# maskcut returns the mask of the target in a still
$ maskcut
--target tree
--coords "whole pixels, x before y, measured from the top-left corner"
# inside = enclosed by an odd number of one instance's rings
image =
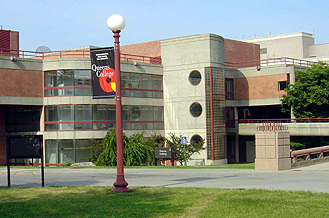
[[[153,148],[153,151],[155,147],[163,147],[165,144],[165,137],[160,134],[151,134],[149,138],[147,138],[145,142],[146,146]]]
[[[283,95],[281,100],[282,112],[289,112],[291,107],[296,118],[325,118],[329,117],[329,64],[322,62],[317,63],[319,64],[315,64],[305,72],[303,71],[296,71],[296,80],[295,84],[290,84],[290,89],[284,89],[287,91],[287,95]]]
[[[144,132],[140,132],[142,133],[138,133],[131,135],[133,136],[127,137],[123,132],[123,148],[124,164],[125,166],[142,165],[153,160],[153,149],[145,145],[144,137]],[[95,140],[93,145],[93,149],[94,153],[91,159],[94,163],[98,165],[109,166],[117,166],[117,156],[116,133],[116,129],[109,129],[101,144],[99,140]]]
[[[173,148],[174,152],[174,159],[179,162],[180,162],[181,166],[185,160],[185,151],[184,146],[181,142],[182,135],[178,136],[172,133],[169,133],[169,139],[166,139],[166,143],[168,146]],[[192,155],[196,153],[200,153],[202,151],[200,150],[206,149],[202,146],[204,146],[204,140],[202,139],[201,138],[200,142],[193,142],[185,145],[186,147],[186,159],[187,161],[191,159]]]

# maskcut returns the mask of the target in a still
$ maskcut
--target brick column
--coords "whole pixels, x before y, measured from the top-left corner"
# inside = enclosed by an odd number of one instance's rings
[[[290,146],[290,136],[289,132],[259,132],[261,133],[256,133],[255,138],[256,154],[255,165],[255,169],[259,171],[273,171],[286,170],[291,169]]]

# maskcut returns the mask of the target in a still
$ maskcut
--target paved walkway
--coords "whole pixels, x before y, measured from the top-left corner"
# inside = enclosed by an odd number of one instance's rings
[[[236,188],[255,189],[286,190],[301,190],[317,192],[325,192],[329,193],[329,163],[315,165],[286,171],[272,172],[257,171],[250,169],[180,169],[172,168],[160,169],[156,168],[140,169],[125,169],[125,178],[130,186],[150,186],[154,187],[158,186],[169,187],[195,187],[218,188]],[[116,178],[116,169],[67,168],[45,168],[45,186],[75,186],[79,185],[88,186],[111,186]],[[41,187],[40,169],[22,168],[11,168],[11,183],[12,187]],[[7,172],[6,168],[0,168],[0,187],[7,187]]]

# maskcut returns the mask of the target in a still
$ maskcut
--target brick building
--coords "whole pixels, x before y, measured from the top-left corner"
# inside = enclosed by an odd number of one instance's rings
[[[299,33],[282,35],[271,39],[265,37],[252,40],[239,41],[227,39],[215,34],[203,34],[123,46],[121,48],[122,93],[123,113],[123,129],[127,135],[143,130],[149,133],[155,133],[167,136],[171,133],[181,134],[191,140],[205,139],[206,149],[199,154],[194,156],[189,165],[253,162],[255,158],[255,140],[256,122],[273,119],[291,119],[290,114],[282,114],[280,108],[280,99],[288,83],[294,83],[296,70],[306,70],[311,62],[298,60],[294,58],[314,60],[316,54],[323,54],[327,46],[314,46],[314,40],[309,34]],[[47,53],[20,53],[18,45],[18,32],[4,30],[0,30],[0,165],[4,165],[6,158],[6,140],[11,136],[42,135],[46,165],[87,161],[91,153],[92,140],[103,138],[108,128],[115,128],[115,99],[91,99],[90,47]],[[298,42],[293,47],[300,46],[304,53],[299,57],[263,59],[265,52],[270,52],[288,41]],[[291,136],[313,136],[324,137],[328,135],[328,126],[312,123],[302,127],[290,122]],[[16,162],[29,163],[33,160],[16,160]],[[296,55],[287,49],[286,54]]]

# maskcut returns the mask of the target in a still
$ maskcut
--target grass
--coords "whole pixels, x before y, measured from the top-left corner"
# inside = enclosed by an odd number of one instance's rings
[[[131,187],[131,193],[112,193],[110,190],[114,187],[82,187],[57,187],[35,188],[0,188],[0,211],[1,217],[208,217],[324,217],[328,217],[329,211],[329,194],[297,191],[243,190],[245,189],[217,189],[195,188],[173,188],[159,187],[155,188],[137,187]]]
[[[204,169],[210,168],[221,169],[255,169],[255,163],[245,163],[241,164],[232,164],[218,165],[214,165],[194,166],[179,166],[181,165],[176,166],[172,167],[174,166],[127,166],[123,167],[128,169],[131,168],[166,168],[173,169],[177,168],[182,169],[199,169],[197,168]],[[106,168],[116,168],[116,166],[97,166],[93,167],[84,167],[87,168],[93,168],[97,169]],[[41,168],[38,166],[11,166],[11,168],[23,168],[21,167],[28,168]],[[73,167],[67,166],[61,166],[59,167],[66,168],[71,168]],[[3,167],[3,168],[7,166],[0,166],[0,168]],[[55,168],[53,167],[45,167],[48,168]],[[82,167],[76,167],[79,168],[84,168]]]

